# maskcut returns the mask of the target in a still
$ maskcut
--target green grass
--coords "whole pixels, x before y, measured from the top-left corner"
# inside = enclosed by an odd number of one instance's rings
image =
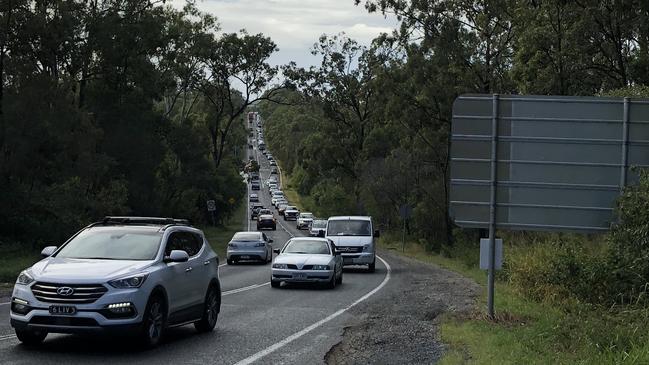
[[[244,229],[243,225],[244,219],[248,215],[246,204],[241,204],[230,219],[222,226],[213,227],[213,226],[200,227],[203,231],[212,248],[219,256],[223,261],[226,256],[227,244],[235,233]]]
[[[647,311],[643,309],[616,310],[596,308],[579,303],[561,305],[535,302],[519,294],[511,284],[497,281],[495,297],[496,319],[492,320],[485,315],[486,289],[478,300],[475,312],[461,315],[445,314],[440,325],[441,340],[449,346],[440,363],[445,365],[454,364],[649,364],[649,340],[646,331]],[[387,237],[381,241],[381,246],[394,252],[455,271],[485,287],[486,279],[485,272],[465,264],[462,260],[445,257],[428,252],[419,244],[407,243],[405,252],[401,253],[401,244]]]
[[[42,258],[38,252],[32,252],[22,249],[6,248],[0,248],[0,287],[2,283],[13,283],[21,271],[29,267]]]

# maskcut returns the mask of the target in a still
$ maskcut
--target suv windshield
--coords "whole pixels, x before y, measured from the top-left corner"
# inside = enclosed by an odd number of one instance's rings
[[[317,220],[313,222],[312,225],[313,228],[325,228],[327,224],[327,221],[325,220]]]
[[[290,240],[284,249],[283,253],[308,254],[330,254],[329,245],[325,241],[303,240]]]
[[[311,219],[313,218],[313,214],[309,213],[302,213],[301,212],[300,217],[306,219]]]
[[[108,229],[96,228],[82,232],[65,245],[55,256],[61,258],[88,259],[131,260],[152,260],[156,257],[160,244],[162,235],[156,230],[148,230],[120,229],[112,228]]]
[[[328,222],[327,235],[332,236],[371,236],[371,226],[370,221],[364,220],[332,220]]]

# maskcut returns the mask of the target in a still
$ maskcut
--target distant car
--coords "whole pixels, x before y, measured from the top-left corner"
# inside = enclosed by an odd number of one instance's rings
[[[318,219],[314,219],[310,225],[309,228],[309,232],[310,236],[317,236],[324,235],[326,229],[327,221],[328,220]]]
[[[272,214],[266,214],[262,215],[259,215],[257,219],[257,230],[268,229],[276,230],[276,221]]]
[[[252,202],[259,202],[259,198],[258,194],[252,193],[251,193],[249,197],[249,201]]]
[[[250,142],[248,145],[249,150],[250,149],[254,148],[253,147],[253,146]]]
[[[258,203],[259,204],[255,204],[251,207],[250,218],[252,220],[256,219],[258,217],[260,210],[264,208],[264,206],[263,205]]]
[[[313,220],[314,217],[312,213],[308,212],[301,212],[297,218],[296,224],[296,228],[300,230],[308,228]]]
[[[279,209],[281,205],[287,205],[290,203],[285,198],[281,198],[276,201],[276,206],[275,204],[276,209],[281,210]],[[282,212],[283,214],[283,209]]]
[[[237,232],[229,242],[227,248],[227,264],[232,265],[243,260],[252,260],[261,261],[264,263],[268,263],[272,261],[272,248],[271,244],[273,240],[268,238],[263,232]]]
[[[270,176],[268,179],[269,183],[277,183],[277,176]]]
[[[268,153],[266,156],[268,160],[272,160],[274,159],[272,154]]]
[[[278,214],[284,216],[285,211],[288,206],[288,204],[282,203],[277,206]]]
[[[251,190],[260,190],[260,185],[259,181],[252,181],[251,184]]]
[[[285,199],[283,192],[279,191],[274,193],[273,194],[271,198],[271,203],[274,205],[276,205],[277,200],[281,199]]]
[[[274,189],[277,189],[278,187],[276,183],[275,183],[272,182],[268,184],[269,190],[270,191]]]
[[[267,209],[263,208],[259,210],[258,216],[263,215],[272,215],[272,213],[270,209]]]
[[[266,155],[268,153],[265,149],[260,151],[262,151],[262,154]]]
[[[297,207],[295,206],[287,206],[284,211],[283,216],[284,216],[284,220],[297,220],[300,213]]]
[[[270,160],[270,166],[277,166],[276,161],[274,160]]]
[[[271,277],[271,285],[274,289],[280,287],[281,282],[292,283],[318,283],[325,284],[332,289],[343,281],[343,263],[340,255],[331,241],[323,238],[303,237],[297,237],[289,240],[282,249],[275,249],[274,252],[278,254],[273,263]]]
[[[272,169],[271,167],[270,173],[273,174],[278,174],[278,172],[277,168],[273,167]]]

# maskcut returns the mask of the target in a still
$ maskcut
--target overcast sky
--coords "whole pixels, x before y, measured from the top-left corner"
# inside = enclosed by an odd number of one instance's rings
[[[197,5],[201,10],[216,16],[224,32],[235,32],[245,28],[250,33],[262,33],[272,38],[280,50],[271,59],[272,64],[279,65],[294,61],[300,66],[305,67],[318,63],[318,59],[310,54],[310,49],[322,34],[336,34],[343,31],[349,36],[367,45],[378,35],[383,32],[390,32],[398,25],[394,18],[385,18],[380,14],[369,14],[362,6],[354,6],[354,0],[198,0]],[[172,0],[175,6],[182,7],[184,0]]]

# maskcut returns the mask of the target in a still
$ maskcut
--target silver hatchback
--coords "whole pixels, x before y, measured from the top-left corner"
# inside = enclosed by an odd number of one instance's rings
[[[273,253],[271,244],[273,240],[268,238],[263,232],[257,232],[251,231],[249,232],[237,232],[228,244],[227,249],[227,264],[232,265],[240,261],[245,261],[249,260],[260,261],[264,263],[269,263],[272,261]]]

